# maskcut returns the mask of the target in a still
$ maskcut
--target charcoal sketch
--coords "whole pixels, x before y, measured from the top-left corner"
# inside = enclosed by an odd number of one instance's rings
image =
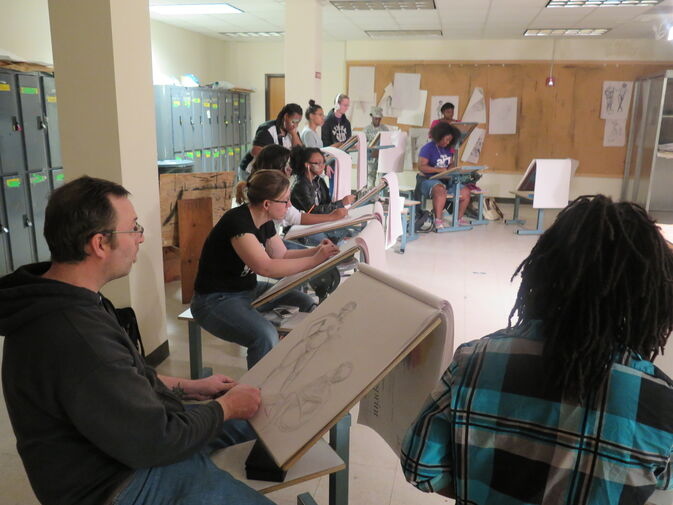
[[[603,87],[601,109],[601,119],[626,119],[629,110],[632,92],[633,82],[629,81],[603,81]]]
[[[263,392],[266,388],[270,388],[281,393],[287,391],[292,383],[301,373],[326,343],[341,336],[341,328],[347,318],[357,307],[356,302],[347,302],[338,312],[329,313],[313,322],[307,329],[305,336],[292,347],[278,365],[271,371],[260,385]]]
[[[314,414],[319,411],[324,404],[329,402],[333,385],[346,381],[353,372],[353,363],[345,361],[330,371],[310,381],[295,391],[289,392],[281,392],[263,396],[264,413],[269,421],[265,425],[274,424],[282,432],[293,432],[309,421]]]

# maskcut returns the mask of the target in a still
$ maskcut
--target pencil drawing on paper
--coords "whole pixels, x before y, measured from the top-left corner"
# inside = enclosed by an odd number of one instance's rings
[[[325,344],[341,336],[341,328],[348,317],[357,307],[356,302],[348,302],[336,313],[332,312],[316,320],[307,328],[305,336],[298,341],[287,353],[276,367],[271,371],[260,385],[263,391],[267,388],[280,392],[286,392],[295,380]]]
[[[293,432],[309,421],[312,417],[324,404],[329,402],[333,385],[343,382],[351,376],[353,369],[353,364],[346,360],[330,371],[310,381],[295,391],[285,393],[281,392],[269,395],[263,396],[264,409],[268,424],[274,424],[281,432]]]
[[[626,119],[629,110],[632,92],[633,82],[629,81],[603,81],[603,88],[601,110],[601,119]]]

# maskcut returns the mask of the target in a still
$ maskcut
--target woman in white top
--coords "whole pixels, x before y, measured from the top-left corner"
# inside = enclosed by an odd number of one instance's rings
[[[323,147],[322,139],[319,129],[325,121],[324,111],[320,105],[316,104],[314,100],[309,100],[309,105],[305,112],[305,117],[308,122],[308,124],[302,131],[300,135],[302,143],[306,147],[315,147],[319,148]]]

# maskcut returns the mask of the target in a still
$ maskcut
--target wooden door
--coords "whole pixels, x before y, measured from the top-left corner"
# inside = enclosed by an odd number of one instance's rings
[[[266,120],[275,119],[282,108],[285,104],[285,79],[284,74],[266,74]]]

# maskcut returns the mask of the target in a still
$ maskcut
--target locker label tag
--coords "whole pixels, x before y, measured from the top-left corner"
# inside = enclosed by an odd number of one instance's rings
[[[6,83],[0,83],[0,91],[11,91],[11,87],[10,84]]]
[[[21,186],[21,180],[18,178],[13,178],[11,179],[7,179],[6,182],[6,186],[10,188],[17,188]]]
[[[23,94],[33,95],[37,95],[38,93],[38,88],[34,87],[27,87],[21,86],[19,91]]]

